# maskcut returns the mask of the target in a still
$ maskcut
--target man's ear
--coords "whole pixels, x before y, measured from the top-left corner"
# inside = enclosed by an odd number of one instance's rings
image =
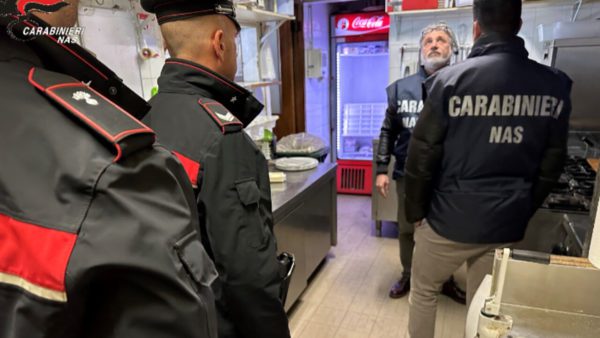
[[[169,49],[169,47],[166,40],[165,41],[164,37],[161,37],[161,40],[163,48],[163,52],[167,52]]]
[[[224,35],[224,31],[220,29],[216,31],[215,30],[212,41],[212,46],[216,56],[219,60],[223,60],[224,58],[225,50]]]
[[[476,41],[480,37],[482,33],[481,31],[481,27],[476,19],[473,23],[473,41]]]

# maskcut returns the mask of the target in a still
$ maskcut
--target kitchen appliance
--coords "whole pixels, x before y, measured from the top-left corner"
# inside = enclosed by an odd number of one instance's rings
[[[567,160],[558,182],[545,201],[542,207],[556,211],[563,212],[589,214],[591,203],[593,197],[596,174],[586,159],[579,156],[570,156]]]
[[[548,50],[548,64],[566,73],[573,81],[571,93],[572,109],[570,120],[570,132],[568,144],[569,159],[556,187],[530,221],[524,240],[516,246],[520,249],[567,255],[585,255],[593,226],[591,221],[585,221],[586,218],[590,219],[590,210],[596,210],[597,199],[595,189],[595,175],[587,159],[600,157],[600,116],[598,115],[600,84],[597,80],[600,76],[600,63],[597,57],[600,53],[600,37],[594,38],[575,38],[555,40],[550,43]],[[585,239],[582,247],[580,240]]]
[[[595,143],[596,136],[592,133],[571,133],[569,141],[569,155],[565,162],[564,169],[557,183],[541,206],[536,212],[529,223],[523,240],[513,247],[517,249],[527,250],[571,256],[581,256],[584,252],[584,241],[591,226],[589,219],[590,211],[593,207],[593,200],[596,178],[596,173],[588,161],[589,157],[595,156],[597,148],[587,146]]]
[[[378,136],[384,118],[387,105],[386,88],[389,82],[388,36],[390,20],[386,13],[379,12],[334,15],[331,20],[333,36],[331,48],[333,70],[335,71],[334,82],[332,86],[335,98],[332,102],[334,133],[335,150],[338,166],[338,183],[337,188],[339,193],[370,194],[372,189],[371,180],[372,170],[370,160],[373,154],[372,139]]]
[[[598,96],[600,92],[600,63],[598,57],[600,54],[600,37],[597,38],[571,39],[554,40],[549,50],[550,54],[551,66],[561,70],[567,74],[573,81],[573,87],[571,92],[572,110],[570,121],[570,131],[587,131],[600,132],[600,119],[598,115],[598,108],[600,104],[600,100]]]
[[[587,259],[571,257],[557,256],[533,252],[504,249],[496,252],[492,277],[487,276],[479,287],[469,308],[466,322],[465,337],[469,338],[514,337],[533,338],[537,337],[552,338],[572,337],[587,338],[595,338],[600,336],[600,304],[595,296],[600,290],[600,270],[593,267]]]

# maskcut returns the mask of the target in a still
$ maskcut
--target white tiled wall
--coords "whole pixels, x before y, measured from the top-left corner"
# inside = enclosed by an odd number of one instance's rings
[[[472,44],[472,13],[470,9],[460,10],[461,11],[442,12],[434,14],[415,14],[392,17],[390,32],[390,83],[402,76],[400,50],[403,45],[417,46],[421,30],[429,24],[440,21],[445,21],[455,32],[460,43],[467,44]],[[523,25],[520,35],[525,41],[531,58],[539,62],[544,62],[544,44],[539,40],[537,27],[541,24],[549,24],[561,21],[570,21],[573,11],[574,1],[566,0],[555,0],[557,1],[526,4],[523,10]],[[588,1],[582,6],[577,19],[579,21],[600,18],[600,1]],[[405,53],[405,59],[409,58],[405,63],[416,64],[416,53]]]
[[[152,88],[153,88],[158,86],[157,81],[160,75],[163,66],[166,59],[164,53],[159,56],[151,59],[145,60],[140,63],[140,70],[142,78],[143,96],[148,101],[151,97]]]
[[[82,45],[91,51],[104,63],[123,79],[124,83],[139,95],[149,100],[152,88],[156,86],[156,83],[165,60],[165,56],[162,50],[162,40],[156,18],[152,15],[142,28],[139,24],[137,13],[144,13],[138,0],[108,0],[101,2],[90,0],[83,0],[79,8],[79,25],[85,28],[82,37]],[[146,59],[142,57],[140,52],[143,47],[149,48],[155,53],[156,57]]]
[[[328,146],[330,143],[330,102],[329,97],[330,93],[329,78],[329,14],[328,5],[324,4],[304,5],[304,26],[305,48],[310,48],[311,36],[312,38],[312,48],[318,48],[322,50],[323,54],[322,72],[323,76],[320,78],[306,78],[305,86],[306,94],[306,131],[322,138]],[[312,20],[308,17],[309,13],[308,7],[311,6]],[[312,35],[311,32],[311,22],[312,24]]]

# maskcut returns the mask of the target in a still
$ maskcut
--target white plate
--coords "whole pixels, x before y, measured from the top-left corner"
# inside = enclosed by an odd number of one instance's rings
[[[286,157],[275,160],[275,167],[280,170],[285,171],[300,171],[312,169],[318,166],[318,160],[313,158],[307,157]]]

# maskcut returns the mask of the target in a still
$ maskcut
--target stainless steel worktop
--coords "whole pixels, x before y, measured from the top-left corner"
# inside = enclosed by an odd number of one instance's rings
[[[515,320],[514,325],[510,333],[510,337],[521,338],[563,338],[567,337],[588,338],[595,338],[600,337],[600,326],[598,325],[600,318],[596,316],[576,313],[564,312],[546,309],[542,309],[533,307],[504,304],[502,306],[502,314],[511,316]]]
[[[271,183],[274,230],[278,243],[279,250],[293,253],[296,258],[296,269],[292,278],[285,306],[286,310],[290,308],[307,286],[308,280],[326,256],[330,249],[337,241],[337,215],[336,164],[330,163],[320,163],[317,168],[311,170],[295,172],[286,172],[286,183]]]
[[[600,270],[583,265],[584,259],[557,256],[549,257],[550,262],[536,262],[523,260],[514,257],[509,259],[501,302],[500,313],[513,317],[513,327],[509,335],[515,338],[567,338],[595,338],[600,337],[600,304],[597,300],[597,296],[600,289]],[[496,256],[498,266],[500,257]]]
[[[289,205],[302,199],[304,194],[315,185],[325,181],[335,175],[335,170],[337,166],[335,163],[321,163],[315,168],[310,170],[293,172],[285,172],[286,176],[286,182],[282,183],[271,183],[272,208],[274,216],[274,222],[277,223],[280,219],[285,210]],[[272,166],[271,171],[279,171]]]

